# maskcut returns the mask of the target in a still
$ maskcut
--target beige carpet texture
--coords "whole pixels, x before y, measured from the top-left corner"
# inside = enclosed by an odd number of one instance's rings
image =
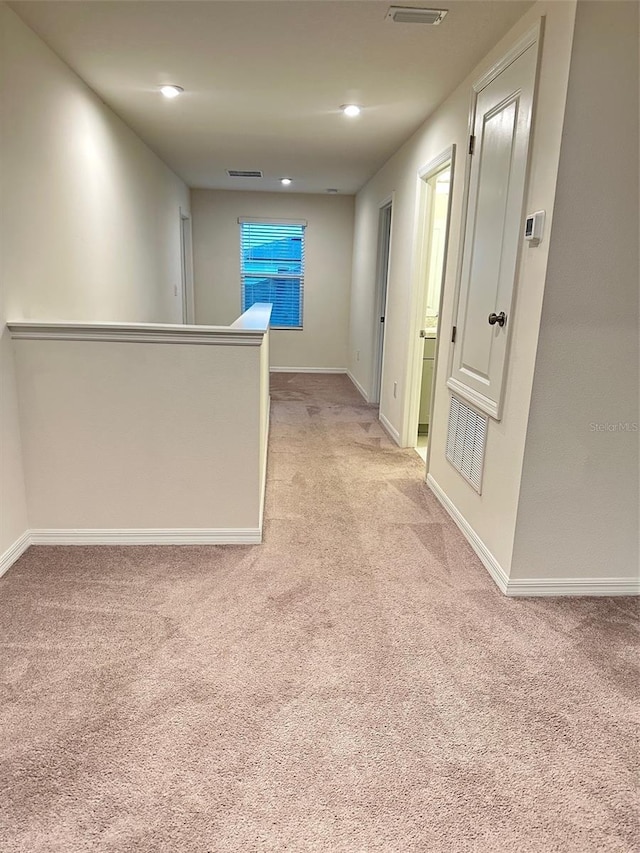
[[[638,851],[638,664],[637,601],[629,598],[508,599],[501,594],[461,534],[424,483],[424,465],[414,451],[397,449],[344,375],[276,374],[272,380],[272,410],[264,544],[257,546],[157,547],[32,547],[0,581],[1,688],[0,845],[1,853],[160,852],[174,853],[485,853],[574,853]]]

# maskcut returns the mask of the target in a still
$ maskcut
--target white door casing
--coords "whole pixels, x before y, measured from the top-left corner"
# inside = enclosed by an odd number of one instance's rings
[[[182,308],[182,324],[195,324],[194,288],[193,273],[192,237],[191,216],[180,209],[180,242],[181,264],[181,286]]]
[[[424,340],[420,334],[429,306],[429,282],[428,269],[430,262],[431,219],[433,200],[432,193],[436,190],[431,185],[441,172],[449,170],[451,188],[454,182],[456,145],[452,145],[419,169],[416,176],[416,210],[414,218],[411,300],[409,333],[407,339],[407,382],[405,392],[406,403],[401,438],[401,447],[414,447],[419,421],[420,394],[423,365]],[[444,284],[451,218],[452,194],[449,190],[442,256],[441,276],[438,286],[438,301],[434,306],[438,317],[442,317],[442,308],[445,292]],[[434,363],[434,377],[436,372],[437,348]],[[436,331],[438,338],[441,330],[439,323]],[[430,451],[430,444],[427,451],[427,459]]]
[[[379,404],[381,400],[384,353],[385,327],[390,257],[391,245],[391,233],[393,210],[393,193],[392,196],[379,205],[379,218],[376,280],[376,311],[375,320],[376,336],[374,347],[373,380],[369,402],[375,404]]]
[[[448,387],[482,411],[499,420],[501,416],[510,339],[511,317],[515,301],[515,284],[521,245],[530,134],[541,28],[537,27],[473,88],[477,92],[472,120],[472,149],[462,261],[460,268],[457,309],[454,322],[456,329]],[[502,311],[506,319],[501,326]]]

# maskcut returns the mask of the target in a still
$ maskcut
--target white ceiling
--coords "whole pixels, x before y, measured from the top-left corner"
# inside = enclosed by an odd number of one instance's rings
[[[393,24],[384,19],[391,0],[240,0],[92,2],[27,1],[9,4],[189,186],[203,188],[280,190],[284,192],[323,192],[331,186],[346,194],[356,192],[444,99],[531,4],[531,0],[449,0],[421,3],[411,0],[397,4],[450,9],[440,26]],[[159,94],[158,85],[175,82],[186,90],[178,99],[168,101]],[[225,169],[262,169],[264,179],[228,178]],[[339,105],[352,102],[364,105],[362,116],[349,120],[340,113]],[[280,187],[279,177],[290,175],[294,182],[286,191]]]

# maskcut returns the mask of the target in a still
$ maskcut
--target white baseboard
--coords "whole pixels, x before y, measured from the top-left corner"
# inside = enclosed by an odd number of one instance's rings
[[[330,374],[344,374],[348,372],[346,368],[316,367],[272,367],[269,368],[271,373],[307,373]]]
[[[399,433],[391,424],[385,416],[381,413],[379,413],[379,420],[385,430],[397,445],[401,447],[400,437]]]
[[[93,529],[44,529],[27,531],[0,556],[0,577],[5,574],[26,550],[32,545],[212,545],[235,544],[260,544],[262,540],[262,532],[261,528],[197,529]]]
[[[508,582],[506,594],[513,597],[522,596],[640,596],[640,579],[631,577],[625,578],[576,578],[554,579],[547,578],[537,579],[512,579]]]
[[[27,530],[7,549],[0,556],[0,576],[2,576],[19,558],[28,548],[31,543],[30,531]]]
[[[447,511],[472,547],[502,592],[510,597],[537,596],[635,596],[640,595],[640,578],[572,578],[556,579],[552,578],[510,579],[491,552],[430,474],[427,474],[427,483],[434,494]]]
[[[363,398],[368,405],[369,402],[368,396],[363,387],[355,378],[350,371],[346,371],[348,377],[357,390]]]
[[[30,542],[34,545],[176,545],[209,544],[213,545],[228,544],[258,544],[262,541],[261,528],[240,528],[192,529],[35,529],[30,531]]]
[[[461,531],[501,591],[506,594],[508,587],[508,577],[504,570],[491,552],[430,474],[427,474],[427,484]]]

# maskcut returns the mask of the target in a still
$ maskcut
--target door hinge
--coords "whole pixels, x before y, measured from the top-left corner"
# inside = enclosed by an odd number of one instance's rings
[[[451,342],[455,344],[457,327],[453,326],[452,331]]]
[[[476,138],[475,135],[470,135],[469,140],[469,154],[472,155],[474,154],[475,146],[475,142]]]
[[[385,322],[385,317],[383,316],[381,317],[380,318],[380,322],[383,323]]]

